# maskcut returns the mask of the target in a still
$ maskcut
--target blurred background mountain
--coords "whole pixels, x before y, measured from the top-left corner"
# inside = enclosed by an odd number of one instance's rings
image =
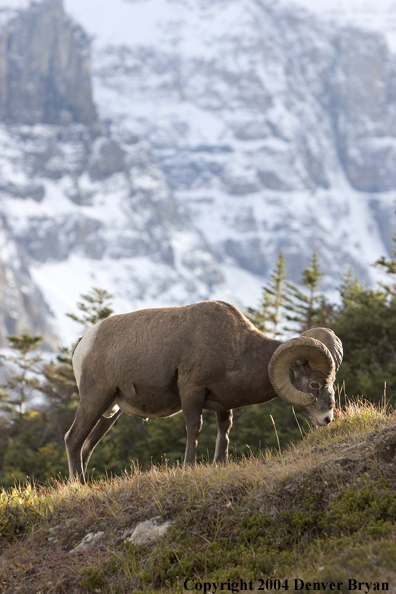
[[[255,304],[281,249],[289,275],[296,282],[316,249],[324,272],[323,289],[331,297],[349,268],[370,286],[379,276],[372,262],[391,252],[396,173],[396,2],[344,2],[338,0],[289,2],[265,0],[0,0],[0,346],[6,345],[6,335],[27,332],[44,335],[49,348],[71,340],[77,330],[64,314],[72,310],[80,294],[97,285],[113,293],[116,313],[153,305],[176,305],[217,297],[244,307]]]

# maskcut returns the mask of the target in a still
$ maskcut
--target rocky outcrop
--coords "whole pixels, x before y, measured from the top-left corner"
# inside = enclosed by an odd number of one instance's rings
[[[93,144],[90,159],[88,165],[89,174],[92,180],[100,180],[110,176],[114,173],[125,171],[126,166],[125,153],[119,145],[118,143],[111,139],[101,137]]]
[[[0,230],[0,346],[7,346],[6,335],[24,332],[43,335],[46,348],[54,348],[59,344],[51,323],[51,312],[40,291],[31,278],[29,266],[32,261],[42,261],[62,255],[62,246],[65,242],[60,241],[59,227],[44,216],[33,218],[22,241],[13,227],[13,217],[8,216],[6,204],[13,205],[11,211],[28,212],[30,203],[41,204],[46,197],[45,179],[59,180],[67,171],[82,171],[85,161],[77,165],[63,158],[57,146],[64,134],[72,134],[73,122],[81,122],[84,126],[84,142],[92,142],[93,135],[97,133],[96,110],[92,100],[90,69],[90,41],[84,30],[65,15],[62,0],[43,0],[36,2],[26,1],[0,6],[1,29],[0,34],[0,119],[3,123],[1,134],[3,163],[0,169],[0,194],[3,207]],[[69,221],[68,242],[79,243],[92,229],[92,222],[83,220],[78,224]],[[37,143],[37,124],[56,124],[66,127],[42,133],[41,144]],[[10,145],[9,124],[15,130],[17,138],[23,148],[22,152],[14,152]],[[92,249],[93,257],[97,254],[97,241]],[[10,170],[5,164],[10,160],[13,164]],[[94,222],[93,227],[97,229],[98,223]],[[17,204],[26,204],[19,209]]]
[[[22,333],[27,333],[44,336],[44,345],[48,348],[55,348],[59,342],[50,323],[51,313],[40,292],[35,286],[25,265],[23,256],[14,241],[5,221],[1,217],[0,222],[0,346],[8,345],[7,336]]]
[[[30,4],[29,9],[18,12],[2,27],[0,35],[0,119],[7,122],[32,124],[41,123],[66,124],[72,122],[94,123],[96,119],[96,111],[92,100],[90,70],[90,41],[85,32],[65,15],[62,0],[44,0]]]
[[[393,190],[396,182],[396,69],[384,39],[380,35],[351,28],[341,30],[336,36],[334,47],[334,60],[329,77],[330,108],[332,114],[341,163],[352,186],[360,191],[371,192],[380,192]]]
[[[129,310],[138,299],[139,305],[167,294],[171,303],[180,303],[210,296],[224,281],[221,271],[202,236],[196,232],[188,218],[177,204],[161,169],[145,143],[131,137],[124,139],[92,134],[90,127],[82,124],[70,124],[66,126],[52,125],[30,126],[0,126],[0,137],[5,150],[0,155],[2,213],[7,224],[8,239],[19,259],[13,257],[7,264],[23,267],[24,275],[16,276],[12,282],[14,289],[11,297],[3,299],[4,316],[11,315],[10,319],[0,318],[0,347],[6,345],[5,335],[29,326],[31,332],[48,335],[47,345],[52,343],[47,320],[52,319],[37,288],[32,296],[30,308],[35,307],[34,320],[23,314],[24,287],[34,288],[28,270],[32,271],[34,280],[43,280],[43,268],[48,267],[50,278],[44,282],[44,293],[56,301],[55,309],[62,299],[69,303],[53,325],[65,324],[62,318],[64,312],[72,311],[79,296],[93,285],[127,297]],[[10,271],[4,276],[4,291],[9,294]],[[0,248],[0,262],[5,262],[5,255]],[[71,286],[77,286],[77,293],[71,293]],[[11,323],[14,318],[19,320],[16,325]]]

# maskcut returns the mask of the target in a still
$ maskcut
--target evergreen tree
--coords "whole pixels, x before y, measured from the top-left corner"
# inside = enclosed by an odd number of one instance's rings
[[[387,396],[389,400],[396,394],[396,300],[390,297],[388,292],[383,288],[375,290],[366,288],[349,272],[344,278],[340,288],[341,304],[337,309],[336,316],[332,328],[340,338],[343,344],[344,354],[344,359],[338,374],[339,381],[345,381],[347,393],[351,395],[361,395],[375,401],[381,400],[386,382]]]
[[[383,270],[391,279],[391,284],[381,283],[381,286],[394,298],[396,298],[396,233],[393,236],[393,248],[391,252],[391,259],[389,259],[384,256],[377,260],[374,265],[378,268]]]
[[[86,328],[87,328],[108,317],[113,313],[113,310],[108,302],[113,298],[113,295],[104,290],[93,287],[90,293],[81,295],[81,301],[77,302],[77,307],[82,313],[82,315],[78,315],[71,313],[65,314],[72,319],[82,324]]]
[[[39,389],[39,380],[37,375],[41,370],[39,365],[42,360],[40,355],[34,353],[42,341],[42,336],[32,336],[29,334],[22,334],[20,335],[11,335],[7,336],[11,347],[16,353],[15,355],[1,356],[3,360],[2,364],[7,368],[7,378],[4,386],[5,390],[1,390],[0,399],[2,402],[1,408],[6,411],[11,412],[17,411],[22,418],[26,410],[26,405],[34,390]]]
[[[383,268],[385,272],[392,275],[396,275],[396,249],[394,248],[391,253],[392,257],[391,261],[384,256],[383,256],[375,262],[375,265]],[[395,239],[394,237],[393,243],[395,244]]]
[[[250,320],[255,327],[265,334],[270,333],[270,328],[269,324],[271,316],[270,312],[270,308],[271,304],[267,293],[265,288],[263,288],[262,296],[259,303],[259,307],[257,309],[255,308],[248,307],[245,312],[245,316]]]
[[[327,326],[333,313],[333,307],[327,301],[323,295],[319,293],[319,288],[321,284],[321,280],[324,273],[320,268],[318,256],[315,249],[309,266],[302,271],[301,283],[304,290],[301,290],[295,286],[289,285],[290,292],[290,296],[288,300],[287,309],[290,313],[286,316],[287,320],[297,323],[299,332],[303,332],[313,327],[322,326]]]
[[[282,323],[285,316],[285,304],[287,300],[291,285],[287,281],[283,251],[281,251],[276,262],[275,269],[271,272],[268,287],[264,287],[260,303],[258,309],[248,308],[245,314],[252,323],[260,330],[265,333],[269,333],[275,338],[279,338],[282,332]]]

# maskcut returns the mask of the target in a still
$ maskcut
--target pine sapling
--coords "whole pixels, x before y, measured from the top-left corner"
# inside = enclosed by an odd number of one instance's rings
[[[268,286],[263,288],[261,300],[258,309],[248,308],[246,315],[251,322],[260,330],[264,333],[271,334],[275,339],[281,335],[283,328],[282,324],[285,317],[285,306],[287,302],[289,291],[289,285],[287,281],[283,251],[281,251],[276,262],[275,269],[271,272]]]
[[[83,315],[78,315],[71,313],[65,314],[72,319],[78,322],[87,328],[108,317],[113,313],[113,309],[111,307],[109,302],[114,296],[105,290],[93,287],[87,295],[81,294],[81,301],[77,302],[77,307]]]
[[[1,356],[4,362],[2,363],[7,369],[7,379],[0,393],[1,408],[9,412],[17,410],[21,418],[25,415],[27,401],[31,398],[33,391],[39,388],[40,382],[37,376],[41,371],[41,365],[42,359],[40,354],[34,353],[39,346],[42,340],[42,336],[33,336],[29,334],[7,335],[11,349],[17,353],[15,355]]]
[[[298,331],[303,332],[309,329],[323,324],[317,323],[323,320],[325,309],[328,305],[323,295],[318,292],[323,274],[324,274],[320,268],[317,253],[315,249],[309,266],[302,271],[302,275],[301,282],[303,290],[293,285],[289,285],[290,293],[287,309],[290,313],[286,317],[288,321],[297,323],[298,327]]]

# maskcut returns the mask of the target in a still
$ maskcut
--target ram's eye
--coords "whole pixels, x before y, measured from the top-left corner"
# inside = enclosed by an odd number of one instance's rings
[[[315,390],[320,388],[321,387],[320,383],[316,381],[312,381],[310,384],[310,388]]]

